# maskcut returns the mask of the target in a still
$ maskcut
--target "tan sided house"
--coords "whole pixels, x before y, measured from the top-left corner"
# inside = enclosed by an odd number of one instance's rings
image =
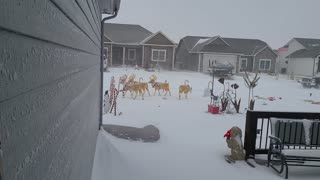
[[[139,25],[106,23],[104,35],[105,35],[105,52],[105,56],[108,62],[108,66],[131,65],[136,65],[148,68],[152,65],[153,66],[158,65],[162,68],[167,69],[173,69],[174,64],[175,48],[175,43],[171,40],[163,33],[161,31],[153,33]]]

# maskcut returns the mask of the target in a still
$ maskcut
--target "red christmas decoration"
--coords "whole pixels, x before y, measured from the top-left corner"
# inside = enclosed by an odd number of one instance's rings
[[[230,129],[224,134],[224,138],[230,139],[231,137],[231,129]]]

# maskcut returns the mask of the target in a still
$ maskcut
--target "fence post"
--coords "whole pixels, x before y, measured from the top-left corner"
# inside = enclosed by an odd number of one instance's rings
[[[246,151],[246,159],[248,159],[249,155],[251,155],[255,156],[256,137],[257,125],[257,119],[255,113],[255,112],[248,110],[246,116],[245,134],[244,148]]]

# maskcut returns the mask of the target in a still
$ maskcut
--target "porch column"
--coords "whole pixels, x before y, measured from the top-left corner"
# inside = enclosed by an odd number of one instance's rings
[[[144,44],[142,47],[142,62],[141,66],[144,67],[145,67],[144,60]]]
[[[123,65],[125,65],[125,47],[123,47]]]
[[[252,72],[256,73],[255,72],[255,68],[256,58],[254,55],[253,59],[253,63]]]
[[[113,52],[113,45],[111,43],[111,47],[110,50],[111,48],[110,53],[110,61],[111,67],[113,64],[113,58],[112,54],[113,56],[112,50]]]
[[[173,51],[172,64],[172,70],[174,70],[175,64],[175,46],[173,46]]]
[[[198,61],[198,72],[200,72],[201,62],[201,54],[199,52],[198,56],[199,54]]]

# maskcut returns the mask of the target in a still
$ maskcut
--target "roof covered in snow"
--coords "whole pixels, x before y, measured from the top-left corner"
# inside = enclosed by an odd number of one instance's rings
[[[293,38],[297,41],[306,48],[304,49],[298,50],[287,56],[287,58],[314,58],[320,55],[320,39],[301,38]]]
[[[229,38],[217,36],[211,37],[191,36],[187,36],[182,39],[189,52],[197,53],[202,52],[208,52],[229,53],[234,53],[248,55],[254,55],[264,48],[269,46],[266,42],[256,39],[247,39],[233,38]],[[214,42],[219,41],[219,44]]]
[[[138,44],[153,34],[153,33],[143,27],[139,25],[123,24],[105,23],[104,33],[111,41],[115,43],[134,44]]]

